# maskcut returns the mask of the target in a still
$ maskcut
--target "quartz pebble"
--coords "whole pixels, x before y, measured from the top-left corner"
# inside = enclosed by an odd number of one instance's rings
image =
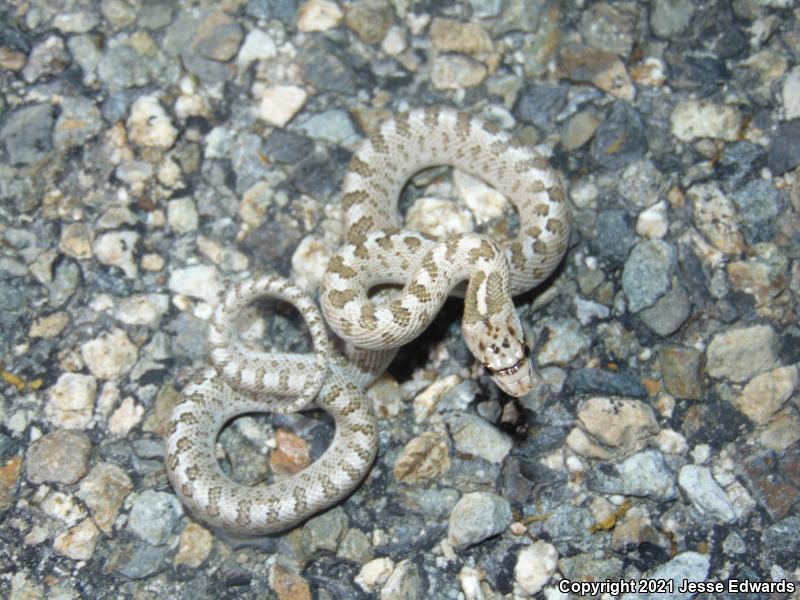
[[[548,543],[540,540],[529,546],[522,549],[517,557],[517,561],[514,570],[515,584],[522,596],[532,596],[538,593],[547,583],[557,570],[558,553],[555,547]]]
[[[511,510],[507,500],[495,494],[486,492],[474,492],[463,496],[454,507],[450,516],[448,531],[448,541],[456,548],[466,548],[504,531],[511,523]]]

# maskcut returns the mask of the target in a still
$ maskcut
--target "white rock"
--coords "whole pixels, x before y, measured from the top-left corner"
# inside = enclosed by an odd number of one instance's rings
[[[168,285],[170,290],[174,293],[200,299],[212,305],[217,303],[222,286],[217,268],[209,265],[196,265],[173,271],[170,277]]]
[[[186,233],[196,230],[198,226],[199,217],[193,200],[189,196],[168,201],[167,209],[167,217],[170,228],[178,233]]]
[[[152,293],[150,294],[136,294],[119,299],[118,305],[115,312],[115,317],[123,323],[131,325],[142,325],[153,326],[157,325],[161,318],[167,311],[169,307],[169,298],[167,294],[162,294]]]
[[[458,233],[462,233],[472,231],[474,227],[470,213],[463,207],[452,201],[436,198],[424,197],[416,200],[407,212],[406,223],[407,228],[423,232],[441,238],[448,237]]]
[[[246,69],[253,61],[270,59],[277,56],[277,48],[275,42],[269,34],[259,29],[253,29],[247,35],[238,53],[237,60],[240,69]]]
[[[134,250],[140,236],[137,232],[124,230],[105,233],[95,240],[93,247],[94,254],[100,263],[122,269],[126,276],[131,279],[135,278],[138,273],[138,268],[134,258]]]
[[[453,170],[453,181],[459,195],[472,212],[477,223],[480,224],[501,216],[509,203],[505,196],[495,189],[484,182],[458,169]]]
[[[110,332],[102,334],[98,337],[85,343],[81,347],[81,354],[85,363],[93,375],[101,379],[119,379],[129,372],[133,367],[138,357],[138,347],[131,342],[126,333],[120,329],[115,329]]]
[[[298,30],[306,32],[324,31],[336,27],[341,21],[343,17],[343,13],[336,3],[325,0],[309,0],[298,8]]]
[[[664,237],[668,230],[669,223],[667,213],[667,203],[663,200],[642,211],[638,216],[636,226],[636,231],[638,235],[651,239],[660,239]]]
[[[118,436],[125,436],[134,427],[141,422],[144,411],[144,407],[135,403],[131,396],[125,398],[120,406],[114,412],[111,416],[108,423],[108,429],[111,434]]]
[[[435,57],[431,68],[431,82],[436,89],[445,90],[459,90],[479,85],[486,78],[487,70],[484,64],[465,56],[458,54],[444,54]]]
[[[291,258],[293,277],[297,284],[307,290],[312,291],[318,288],[332,254],[331,248],[320,238],[309,235],[301,240]]]
[[[779,411],[794,392],[798,384],[798,369],[793,365],[772,370],[754,377],[744,388],[741,393],[733,402],[734,406],[754,422],[758,424],[766,424],[775,413]]]
[[[462,590],[465,596],[465,600],[484,600],[484,596],[480,585],[482,578],[479,570],[466,566],[464,566],[459,573],[459,582],[460,580]]]
[[[48,515],[58,519],[70,526],[72,526],[87,516],[86,512],[74,496],[58,491],[54,491],[45,498],[41,505],[42,510]]]
[[[392,26],[385,35],[381,45],[382,50],[387,54],[391,56],[397,56],[406,50],[407,46],[407,42],[405,30],[401,27],[397,26]]]
[[[670,119],[673,134],[681,141],[689,141],[699,138],[716,138],[728,141],[736,141],[741,127],[741,115],[737,107],[698,100],[687,100],[677,104],[673,111]]]
[[[365,564],[361,569],[354,579],[355,583],[366,592],[372,592],[377,590],[389,577],[394,569],[394,562],[388,557],[375,559]]]
[[[420,423],[426,419],[433,411],[436,405],[447,392],[461,382],[461,378],[458,375],[452,374],[435,381],[413,399],[413,409],[416,423]]]
[[[678,432],[670,429],[662,429],[656,437],[656,443],[660,451],[665,454],[684,455],[688,450],[688,445],[684,436]]]
[[[53,547],[60,554],[74,560],[88,560],[93,554],[97,541],[99,535],[99,531],[91,518],[87,518],[75,527],[59,535],[55,538]]]
[[[518,556],[514,572],[516,592],[524,596],[532,596],[539,592],[555,573],[557,566],[558,554],[554,546],[541,540],[528,547],[522,549]]]
[[[599,303],[575,296],[576,316],[582,325],[588,325],[593,319],[603,320],[608,319],[610,315],[610,309],[606,306]]]
[[[782,93],[783,97],[783,102],[786,120],[791,120],[796,118],[800,118],[800,66],[795,66],[789,73],[784,81]]]
[[[64,373],[48,391],[48,399],[45,408],[45,415],[51,423],[65,429],[85,429],[91,422],[97,386],[97,381],[94,376],[74,373]]]
[[[152,95],[139,97],[132,105],[130,115],[126,123],[130,140],[135,144],[166,149],[172,146],[177,136],[178,132],[171,122],[169,117],[156,96]]]
[[[262,93],[259,104],[258,113],[260,118],[273,125],[280,127],[284,127],[304,105],[308,93],[301,87],[289,85],[277,85],[266,88]]]
[[[725,523],[730,522],[736,519],[736,513],[724,490],[715,481],[709,468],[696,465],[685,465],[679,472],[678,481],[679,485],[701,515],[708,516],[717,521]]]
[[[63,228],[59,245],[59,249],[66,254],[80,260],[91,258],[92,254],[93,230],[87,223],[77,222],[79,223],[72,223]]]
[[[736,382],[743,382],[772,368],[777,360],[777,354],[778,339],[773,329],[768,325],[757,325],[751,327],[724,331],[715,335],[708,347],[706,367],[708,374],[715,378],[721,378],[725,377]]]

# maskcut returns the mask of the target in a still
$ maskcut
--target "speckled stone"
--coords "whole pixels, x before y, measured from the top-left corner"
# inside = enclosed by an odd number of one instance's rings
[[[664,346],[659,351],[659,362],[665,386],[669,392],[679,398],[685,398],[695,400],[702,398],[703,392],[702,372],[703,368],[703,354],[699,349],[679,346]]]
[[[495,494],[484,492],[476,492],[463,495],[454,508],[449,518],[448,539],[455,548],[465,548],[471,546],[500,533],[511,524],[511,510],[507,500]]]
[[[776,362],[776,356],[777,340],[773,329],[766,324],[746,328],[734,329],[717,334],[711,341],[707,349],[706,370],[710,376],[717,378],[726,378],[736,382],[742,382],[771,368]]]
[[[590,489],[607,494],[619,494],[627,496],[647,497],[662,502],[673,500],[677,497],[677,490],[674,476],[668,467],[662,455],[657,450],[645,450],[612,465],[604,464],[593,470],[589,473],[588,482]]]
[[[78,496],[88,507],[96,524],[105,533],[110,535],[115,521],[126,497],[133,488],[133,482],[122,468],[112,463],[102,463],[95,465],[85,478],[81,480]]]
[[[183,512],[180,503],[173,494],[151,490],[145,490],[136,497],[130,512],[128,523],[128,529],[136,535],[151,545],[158,546],[166,542],[175,524]]]
[[[51,482],[71,484],[75,483],[84,477],[88,471],[92,444],[88,437],[81,432],[62,430],[56,430],[43,436],[32,444],[28,449],[26,455],[26,478],[33,483]]]

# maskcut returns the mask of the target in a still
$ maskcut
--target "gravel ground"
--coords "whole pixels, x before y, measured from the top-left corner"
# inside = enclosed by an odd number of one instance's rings
[[[800,10],[792,0],[653,0],[649,2],[327,0],[29,0],[0,3],[0,538],[0,596],[15,599],[131,598],[430,599],[567,598],[570,583],[654,579],[651,598],[691,598],[682,580],[720,582],[700,598],[784,598],[800,578],[800,326]],[[381,418],[380,454],[367,480],[347,501],[284,535],[243,541],[209,530],[185,512],[164,475],[162,438],[165,420],[183,384],[207,361],[206,322],[219,292],[251,272],[279,271],[315,291],[328,258],[340,242],[338,187],[353,149],[385,116],[412,105],[450,104],[483,116],[549,152],[568,185],[575,216],[572,243],[562,266],[547,284],[517,301],[544,383],[518,401],[501,395],[473,361],[460,337],[458,301],[449,302],[429,332],[412,344],[370,392]],[[253,483],[300,468],[323,451],[333,431],[323,415],[243,416],[223,431],[218,449],[222,466],[238,481]],[[474,228],[504,236],[515,224],[497,193],[460,173],[439,169],[417,177],[402,200],[408,224],[440,234]],[[248,335],[298,349],[308,346],[292,312],[266,305],[249,316]],[[730,580],[774,583],[742,596]]]

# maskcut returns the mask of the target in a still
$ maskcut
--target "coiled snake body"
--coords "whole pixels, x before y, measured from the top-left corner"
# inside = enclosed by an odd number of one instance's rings
[[[343,498],[359,483],[371,465],[377,446],[377,425],[363,390],[390,362],[398,347],[417,337],[433,320],[449,293],[464,294],[462,330],[468,347],[504,391],[515,396],[524,395],[532,386],[532,374],[522,328],[510,297],[536,286],[554,270],[566,250],[569,232],[569,215],[562,186],[545,158],[490,124],[465,113],[443,108],[426,108],[398,114],[361,145],[352,160],[344,182],[342,200],[346,242],[331,259],[319,293],[326,321],[346,343],[342,356],[331,349],[325,327],[314,302],[301,290],[283,279],[268,276],[249,279],[230,290],[214,311],[209,334],[213,367],[203,370],[185,389],[171,417],[166,442],[167,471],[175,491],[197,516],[210,524],[245,533],[270,533],[287,528]],[[250,487],[236,484],[224,475],[213,454],[216,437],[227,420],[247,412],[290,412],[315,407],[331,412],[336,424],[335,438],[321,458],[301,472],[268,486]],[[414,231],[401,229],[396,200],[411,175],[426,167],[443,164],[457,167],[493,185],[515,205],[520,221],[517,237],[499,243],[481,234],[460,234],[439,242]],[[244,306],[261,296],[275,296],[293,304],[304,317],[314,343],[314,354],[277,354],[253,351],[240,344],[233,321]],[[385,284],[402,285],[401,291],[370,299],[369,289]],[[466,291],[455,286],[466,280]]]

